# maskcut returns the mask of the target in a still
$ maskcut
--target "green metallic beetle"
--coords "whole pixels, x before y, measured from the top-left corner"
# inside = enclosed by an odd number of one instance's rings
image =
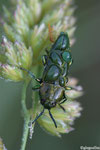
[[[51,118],[54,123],[54,124],[57,129],[57,125],[55,120],[52,115],[50,111],[50,109],[54,107],[58,104],[61,108],[62,109],[65,111],[64,107],[61,104],[65,102],[67,100],[65,96],[65,90],[69,88],[65,86],[68,81],[68,75],[69,67],[72,63],[72,57],[70,52],[70,48],[69,39],[67,34],[63,32],[61,32],[54,44],[52,46],[50,50],[51,51],[47,51],[47,55],[45,55],[42,57],[42,61],[44,66],[44,71],[42,77],[42,79],[38,79],[29,71],[23,68],[19,68],[29,73],[31,77],[35,79],[36,81],[40,83],[40,87],[36,88],[35,86],[33,89],[34,90],[39,90],[40,100],[40,102],[43,106],[43,110],[35,119],[32,123],[33,123],[43,114],[45,109],[48,109],[49,113],[49,114]]]

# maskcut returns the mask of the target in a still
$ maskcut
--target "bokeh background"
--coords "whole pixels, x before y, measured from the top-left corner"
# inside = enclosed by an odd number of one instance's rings
[[[61,139],[51,136],[46,133],[40,128],[38,123],[35,128],[35,132],[32,140],[28,140],[26,150],[41,150],[39,149],[48,150],[80,150],[80,146],[100,146],[100,84],[100,28],[100,0],[83,0],[85,1],[76,0],[77,9],[75,15],[77,18],[77,29],[75,33],[76,39],[77,40],[75,44],[72,48],[72,53],[74,58],[74,62],[70,71],[71,75],[79,79],[79,84],[83,85],[84,91],[84,96],[79,98],[78,100],[81,104],[83,108],[82,115],[79,119],[76,119],[74,126],[75,130],[66,135],[62,135]],[[23,119],[21,113],[21,105],[20,101],[21,97],[21,91],[22,83],[18,83],[8,82],[0,79],[0,137],[2,137],[5,144],[8,150],[20,150],[21,139],[23,126]],[[2,16],[2,6],[5,5],[8,7],[11,7],[10,0],[0,0],[0,16]],[[27,96],[29,101],[31,101],[31,87],[29,87]],[[2,26],[0,26],[0,39],[3,33],[2,30]]]

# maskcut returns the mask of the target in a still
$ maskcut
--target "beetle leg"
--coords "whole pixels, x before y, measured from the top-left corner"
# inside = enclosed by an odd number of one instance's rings
[[[39,91],[39,88],[32,87],[32,90],[35,91]]]
[[[48,55],[49,53],[49,52],[47,48],[45,50]]]
[[[45,55],[43,55],[42,58],[43,65],[45,65],[47,62],[47,56]]]
[[[67,90],[71,90],[72,88],[68,86],[66,86],[65,89]]]
[[[57,125],[55,120],[52,115],[50,111],[50,109],[48,109],[49,113],[50,116],[56,128],[57,128]]]
[[[44,107],[42,111],[32,122],[32,124],[37,121],[37,120],[44,112]]]
[[[39,91],[40,87],[40,85],[37,85],[31,88],[33,89],[31,90],[35,91]]]
[[[60,104],[58,104],[63,111],[66,112],[65,108]]]
[[[26,71],[30,76],[32,78],[36,80],[37,82],[42,83],[42,80],[35,77],[35,75],[30,71],[24,68],[20,67],[19,69]]]
[[[68,99],[64,98],[63,101],[62,100],[60,104],[62,104]]]
[[[66,112],[65,108],[60,104],[62,104],[68,99],[64,98],[63,101],[62,101],[58,104],[63,111]]]
[[[80,86],[76,87],[72,87],[66,86],[66,88],[65,86],[66,90],[73,90],[78,91],[82,91],[82,87]]]

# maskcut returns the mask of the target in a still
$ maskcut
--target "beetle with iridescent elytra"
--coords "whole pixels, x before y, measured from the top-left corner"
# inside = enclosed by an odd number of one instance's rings
[[[67,100],[65,95],[65,91],[70,88],[66,86],[66,84],[68,81],[68,74],[69,68],[72,63],[72,58],[70,50],[70,46],[68,34],[63,32],[62,31],[48,52],[47,50],[47,54],[42,57],[42,61],[44,66],[44,69],[43,74],[41,79],[37,79],[32,72],[29,71],[21,67],[19,68],[29,73],[30,76],[38,82],[40,83],[40,86],[38,87],[33,87],[34,92],[36,90],[38,90],[39,91],[40,101],[43,107],[43,111],[34,119],[32,123],[33,123],[43,114],[45,109],[48,109],[49,114],[54,124],[57,129],[57,125],[56,122],[51,113],[50,109],[57,106],[55,105],[60,105],[58,106],[65,111],[64,107],[61,104],[65,102]]]

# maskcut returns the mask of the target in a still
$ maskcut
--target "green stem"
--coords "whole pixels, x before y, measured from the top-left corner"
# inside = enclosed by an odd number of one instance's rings
[[[26,93],[29,82],[30,81],[25,81],[23,85],[22,92],[22,96],[21,100],[22,108],[24,115],[25,116],[27,116],[28,112],[26,105]]]
[[[21,149],[19,150],[25,150],[26,145],[28,136],[29,129],[28,125],[30,120],[30,115],[28,110],[26,106],[26,92],[29,82],[30,81],[28,81],[24,82],[24,83],[22,91],[22,101],[21,99],[22,108],[24,116],[24,124],[23,133],[22,140]]]
[[[24,121],[24,127],[23,131],[22,142],[21,149],[19,150],[25,150],[26,145],[29,131],[29,127],[28,126],[30,119],[30,115],[27,117],[26,118]]]
[[[33,91],[32,97],[33,97],[32,110],[33,118],[32,119],[34,120],[36,116],[37,112],[37,109],[39,101],[38,93]],[[34,67],[34,70],[31,70],[34,72],[37,77],[41,77],[40,71],[41,73],[41,68],[38,64],[38,66]],[[34,84],[34,80],[32,80],[33,86]],[[35,85],[37,84],[36,82]]]

